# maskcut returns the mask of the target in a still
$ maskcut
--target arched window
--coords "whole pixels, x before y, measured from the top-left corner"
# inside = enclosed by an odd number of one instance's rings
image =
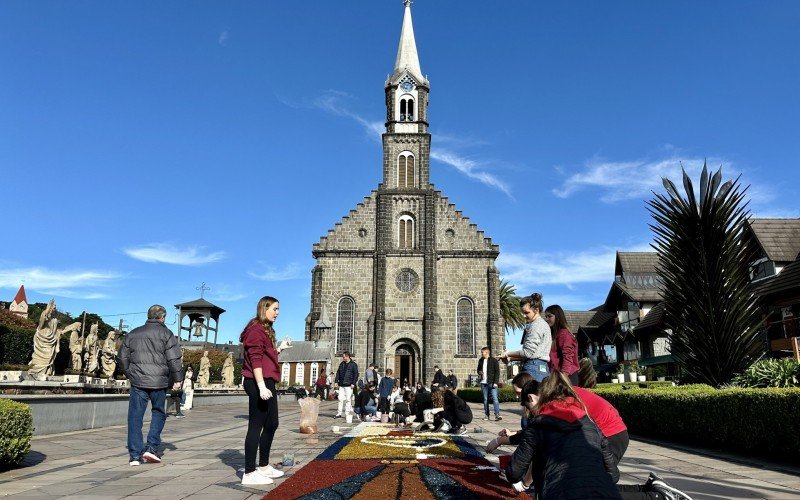
[[[475,355],[474,325],[474,309],[472,301],[465,297],[458,300],[456,314],[457,342],[457,355]]]
[[[407,215],[404,215],[400,217],[398,224],[398,236],[399,248],[410,249],[415,248],[414,233],[414,221],[412,217]]]
[[[295,369],[295,384],[300,385],[306,385],[304,379],[304,362],[297,362]]]
[[[414,156],[409,152],[403,152],[398,158],[398,187],[402,188],[409,187],[415,187],[415,165]]]
[[[290,379],[290,364],[288,363],[283,363],[282,365],[281,382],[284,382],[288,384]]]
[[[342,297],[338,303],[337,314],[336,353],[339,355],[344,352],[348,352],[352,354],[354,327],[354,319],[355,305],[353,299],[349,297]]]
[[[399,121],[403,122],[408,121],[414,121],[414,99],[409,95],[405,95],[401,97],[399,104]]]
[[[310,385],[315,385],[317,380],[319,376],[319,370],[318,363],[316,362],[312,362],[311,365],[311,370]]]

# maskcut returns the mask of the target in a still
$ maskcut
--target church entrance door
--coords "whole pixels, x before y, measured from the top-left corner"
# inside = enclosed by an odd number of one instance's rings
[[[416,385],[416,378],[414,358],[414,351],[412,347],[408,345],[400,345],[395,352],[394,369],[395,377],[399,378],[402,384],[406,379],[411,386]]]

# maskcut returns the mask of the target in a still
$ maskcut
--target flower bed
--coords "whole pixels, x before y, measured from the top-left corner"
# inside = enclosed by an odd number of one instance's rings
[[[361,424],[351,434],[336,441],[314,460],[290,477],[269,494],[269,498],[347,498],[358,497],[387,499],[464,498],[517,498],[510,485],[499,478],[499,472],[464,438],[447,434],[398,432],[389,424]]]

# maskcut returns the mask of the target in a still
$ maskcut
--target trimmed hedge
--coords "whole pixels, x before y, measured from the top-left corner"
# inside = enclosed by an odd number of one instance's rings
[[[483,403],[482,389],[479,387],[470,387],[457,390],[457,395],[466,401],[476,403]],[[516,402],[517,398],[512,386],[509,384],[498,389],[498,396],[499,402]]]
[[[5,399],[0,399],[0,469],[7,469],[21,462],[29,451],[34,428],[32,413],[29,405]]]
[[[797,461],[800,446],[800,389],[780,389],[776,388],[758,389],[727,388],[717,389],[702,384],[672,387],[626,387],[622,384],[618,387],[606,387],[595,389],[596,393],[602,396],[617,408],[631,433],[677,441],[689,444],[723,449],[750,454],[766,455]]]
[[[605,383],[597,384],[596,388],[625,388],[638,387],[642,388],[663,387],[673,387],[673,382],[669,381],[646,381],[644,382],[635,382],[613,383]]]

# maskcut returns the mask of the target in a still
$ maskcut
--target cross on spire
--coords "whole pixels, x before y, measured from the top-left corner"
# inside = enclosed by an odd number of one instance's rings
[[[204,292],[210,290],[210,287],[207,287],[205,282],[202,282],[200,286],[195,288],[201,292],[201,298],[204,298]]]

